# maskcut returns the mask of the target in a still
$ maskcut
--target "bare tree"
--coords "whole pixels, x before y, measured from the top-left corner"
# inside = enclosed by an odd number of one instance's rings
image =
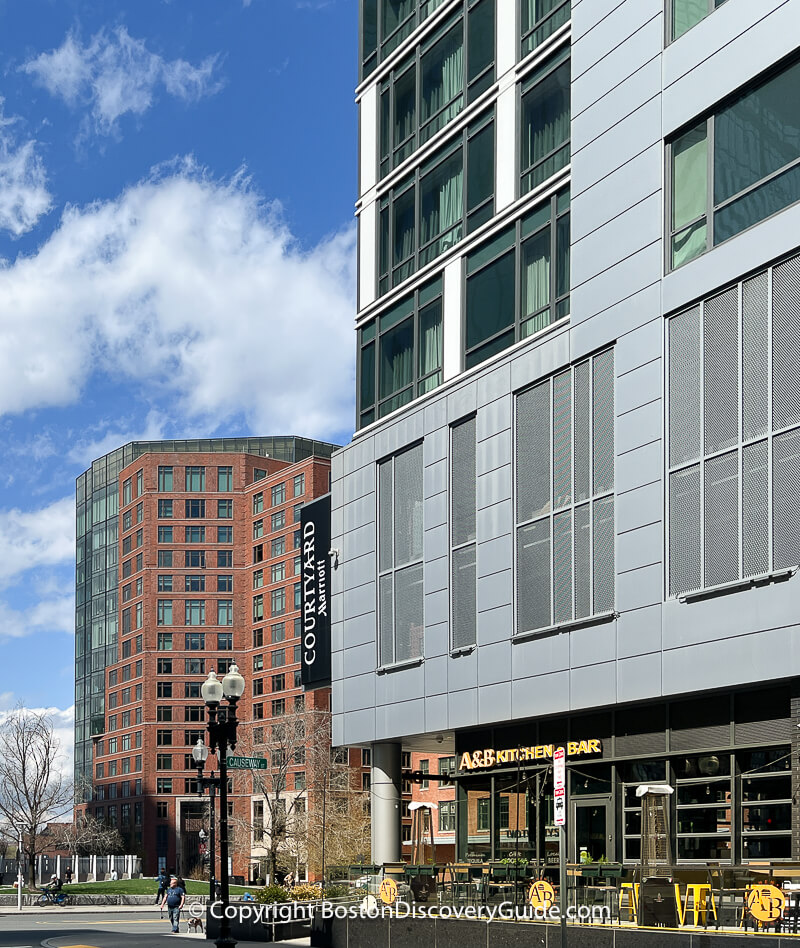
[[[125,851],[123,839],[118,829],[87,815],[79,815],[74,823],[61,825],[57,831],[54,841],[57,848],[67,849],[72,855],[107,855],[120,854]]]
[[[20,705],[6,717],[0,726],[0,816],[11,825],[21,828],[23,833],[23,850],[28,859],[29,884],[34,886],[36,857],[42,852],[47,841],[44,835],[48,822],[55,820],[71,810],[73,802],[73,787],[60,768],[61,755],[59,741],[54,737],[52,720],[46,714],[27,710]]]

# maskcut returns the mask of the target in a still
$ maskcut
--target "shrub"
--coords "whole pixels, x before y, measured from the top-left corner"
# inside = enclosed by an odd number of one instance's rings
[[[322,889],[320,885],[316,885],[305,883],[296,885],[290,889],[288,894],[290,899],[294,901],[308,901],[322,898]]]
[[[255,900],[256,902],[269,904],[286,902],[289,901],[289,895],[286,889],[282,885],[272,884],[262,888],[256,893]]]
[[[349,886],[338,884],[334,884],[325,887],[322,894],[325,899],[334,899],[348,897],[351,893]]]

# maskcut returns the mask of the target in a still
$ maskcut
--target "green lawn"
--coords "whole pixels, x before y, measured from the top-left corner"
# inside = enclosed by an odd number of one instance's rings
[[[159,883],[153,878],[141,879],[79,883],[74,883],[64,886],[65,891],[74,894],[114,894],[137,895],[151,895],[154,901]],[[209,891],[209,883],[205,881],[186,880],[187,894],[202,894],[207,895]],[[230,891],[232,895],[241,894],[248,891],[248,887],[230,885]],[[0,891],[11,892],[15,889],[6,886]],[[256,887],[250,887],[250,891],[255,892]]]

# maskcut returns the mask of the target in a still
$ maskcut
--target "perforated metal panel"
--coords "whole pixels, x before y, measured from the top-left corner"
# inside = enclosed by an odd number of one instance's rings
[[[451,500],[452,512],[452,545],[459,545],[475,539],[476,533],[476,421],[474,417],[452,427],[452,455],[451,462],[452,496]]]
[[[614,477],[614,352],[610,349],[596,355],[593,360],[593,493],[596,495],[613,489]]]
[[[590,524],[590,507],[587,503],[575,508],[574,515],[575,571],[575,618],[582,618],[588,616],[591,611],[591,547]]]
[[[393,534],[394,530],[393,511],[392,462],[388,461],[379,465],[378,473],[379,489],[379,536],[380,540],[379,559],[379,569],[383,570],[392,568],[393,562]]]
[[[590,495],[591,447],[590,438],[590,401],[589,364],[588,360],[574,367],[574,426],[575,430],[574,459],[575,484],[574,493],[576,501],[586,500]]]
[[[775,437],[773,441],[773,568],[780,569],[800,565],[800,430],[797,429]]]
[[[701,450],[701,359],[700,306],[674,317],[669,324],[669,425],[670,465],[676,465],[699,457]]]
[[[738,296],[735,287],[707,301],[704,306],[704,417],[705,451],[707,455],[734,445],[738,440],[738,403],[739,399],[738,366]]]
[[[705,467],[705,508],[704,512],[705,556],[705,586],[713,586],[739,579],[739,541],[738,454],[734,451],[707,461]]]
[[[475,644],[476,640],[476,549],[474,543],[453,551],[452,560],[452,646],[458,648]]]
[[[776,430],[800,422],[800,257],[795,257],[774,268],[773,285],[773,425]]]
[[[554,621],[561,622],[570,620],[573,616],[572,551],[572,511],[568,510],[553,517],[553,544],[554,548],[553,585]]]
[[[394,511],[395,567],[422,558],[423,542],[423,447],[419,444],[397,455],[394,460]]]
[[[769,514],[768,445],[767,440],[753,444],[744,446],[742,454],[742,508],[743,514],[742,535],[743,557],[743,576],[748,577],[762,574],[769,571]]]
[[[379,611],[380,653],[379,660],[381,664],[386,664],[394,661],[394,625],[393,602],[393,576],[389,574],[379,578]]]
[[[423,564],[418,564],[395,572],[395,660],[400,661],[421,656],[423,652],[424,624],[423,598]]]
[[[701,567],[701,533],[700,470],[698,464],[670,475],[670,594],[677,595],[700,588],[702,580]]]
[[[594,555],[593,559],[594,613],[610,611],[614,605],[614,566],[615,562],[614,547],[614,498],[611,496],[595,502],[593,509],[594,522],[593,537]]]
[[[518,529],[518,577],[517,588],[518,626],[520,633],[546,627],[551,624],[551,562],[550,523],[549,519],[544,519]]]
[[[742,292],[742,425],[744,441],[759,437],[767,433],[769,424],[768,410],[769,372],[768,359],[768,276],[766,271],[743,283]]]
[[[521,394],[517,399],[517,519],[522,522],[550,510],[550,458],[551,454],[550,431],[550,384],[549,380]]]
[[[572,393],[571,371],[566,371],[553,378],[553,504],[556,509],[571,502],[572,496]]]

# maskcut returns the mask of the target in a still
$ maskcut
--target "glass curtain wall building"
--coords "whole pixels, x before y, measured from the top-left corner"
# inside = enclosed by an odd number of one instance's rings
[[[650,779],[671,783],[673,850],[683,862],[800,858],[800,832],[792,825],[790,801],[800,795],[800,666],[792,641],[800,624],[800,401],[800,128],[793,105],[800,72],[799,0],[641,0],[606,3],[550,0],[361,0],[360,52],[356,436],[332,461],[333,544],[343,567],[333,573],[333,724],[336,743],[369,747],[373,768],[373,858],[397,860],[400,830],[387,789],[401,783],[400,752],[456,755],[456,856],[502,856],[511,844],[545,860],[553,854],[551,748],[566,742],[574,796],[569,818],[571,859],[582,850],[631,863],[639,857],[632,785]]]
[[[258,438],[230,438],[133,442],[121,447],[94,461],[91,467],[77,478],[76,487],[75,754],[75,781],[80,799],[89,799],[93,774],[92,737],[104,732],[106,668],[118,660],[119,514],[121,499],[118,478],[123,468],[147,453],[249,453],[291,462],[311,456],[331,456],[331,445],[291,436]]]

